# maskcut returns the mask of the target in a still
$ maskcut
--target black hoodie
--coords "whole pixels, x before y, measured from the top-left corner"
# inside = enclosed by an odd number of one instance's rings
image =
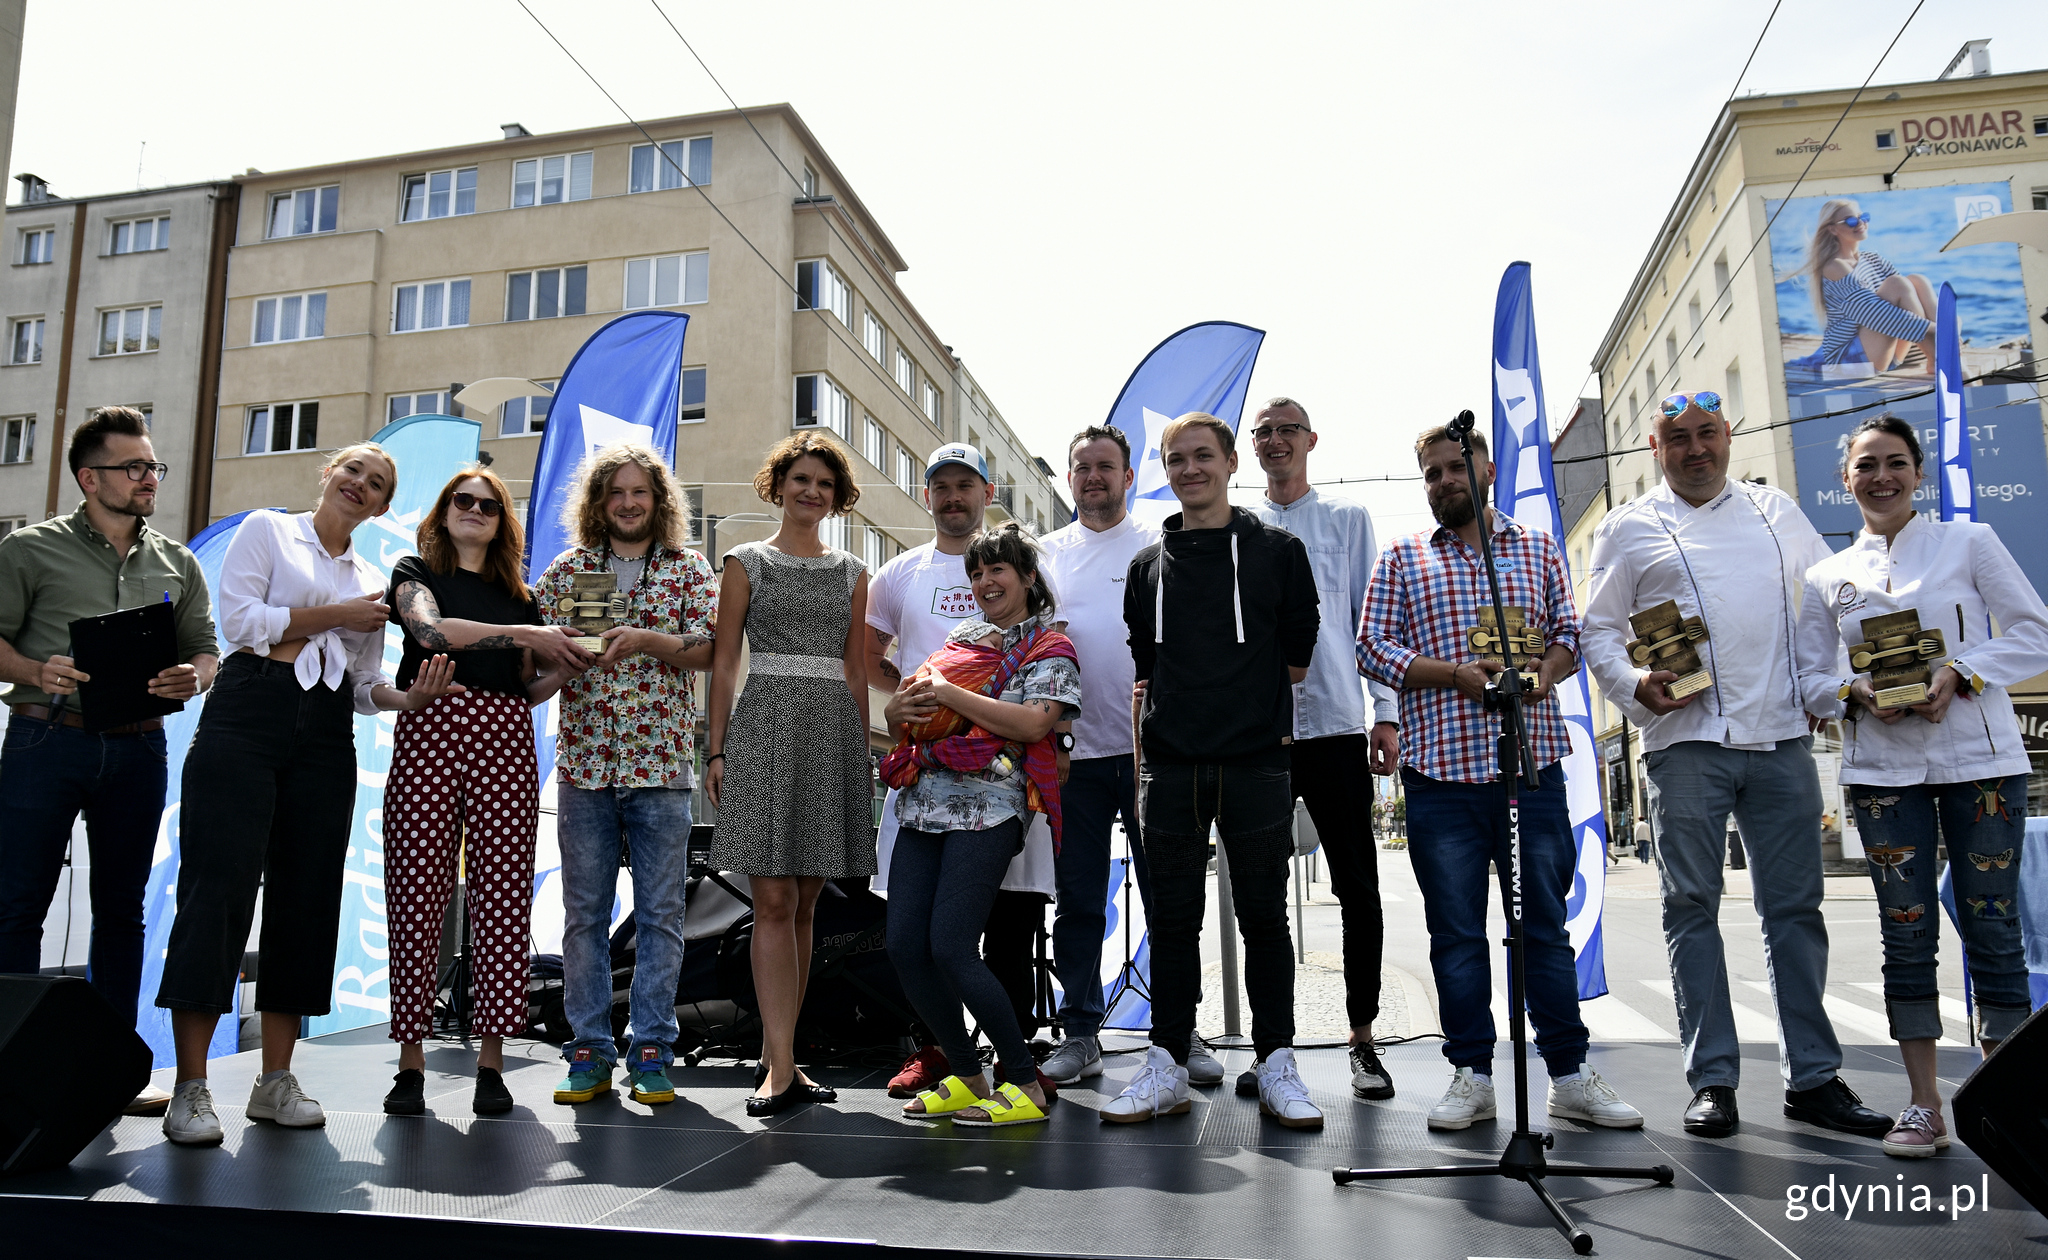
[[[1137,552],[1129,568],[1123,607],[1138,681],[1149,682],[1141,718],[1141,738],[1147,762],[1287,766],[1285,742],[1292,730],[1292,691],[1288,668],[1309,666],[1319,628],[1318,595],[1306,549],[1297,537],[1235,506],[1227,528],[1187,530],[1179,513],[1165,520],[1160,541]]]

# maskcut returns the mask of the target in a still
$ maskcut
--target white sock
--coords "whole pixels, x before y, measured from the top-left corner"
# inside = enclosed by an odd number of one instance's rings
[[[1482,1073],[1474,1070],[1472,1079],[1476,1082],[1484,1082],[1491,1083],[1490,1073]]]
[[[1555,1076],[1551,1078],[1553,1084],[1560,1085],[1578,1081],[1582,1075],[1579,1072],[1575,1071],[1567,1074]]]

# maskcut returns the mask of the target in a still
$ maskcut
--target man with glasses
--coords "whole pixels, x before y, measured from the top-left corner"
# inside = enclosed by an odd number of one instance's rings
[[[1362,685],[1351,641],[1361,621],[1366,591],[1378,553],[1371,518],[1362,506],[1341,497],[1322,495],[1309,484],[1307,459],[1319,441],[1303,405],[1285,396],[1268,399],[1257,411],[1251,435],[1254,452],[1267,479],[1266,495],[1255,511],[1262,521],[1296,535],[1308,549],[1323,616],[1346,631],[1320,638],[1306,680],[1294,687],[1293,741],[1289,747],[1293,794],[1307,804],[1330,874],[1331,888],[1340,901],[1352,1090],[1357,1099],[1388,1099],[1395,1094],[1390,1075],[1373,1046],[1372,1026],[1379,1013],[1384,932],[1372,822],[1373,775],[1392,775],[1399,758],[1398,712],[1393,692],[1376,681]],[[1238,1082],[1239,1093],[1256,1093],[1256,1072],[1247,1072]],[[1372,718],[1368,724],[1363,691],[1372,692]]]
[[[1584,657],[1603,693],[1642,729],[1661,879],[1663,915],[1688,1083],[1696,1092],[1683,1118],[1686,1132],[1715,1139],[1735,1133],[1741,1060],[1718,921],[1729,814],[1740,823],[1780,1027],[1786,1115],[1837,1130],[1881,1138],[1893,1120],[1865,1107],[1839,1075],[1842,1053],[1822,1003],[1828,974],[1820,827],[1824,806],[1794,667],[1793,650],[1798,595],[1808,568],[1831,553],[1792,497],[1777,488],[1728,479],[1731,435],[1718,394],[1704,392],[1663,398],[1650,441],[1664,480],[1656,489],[1608,514],[1595,533],[1582,641]],[[1697,648],[1712,685],[1676,698],[1669,693],[1674,671],[1641,669],[1630,656],[1630,615],[1675,600],[1681,616],[1702,618],[1708,636]]]
[[[181,664],[165,669],[148,682],[151,695],[185,701],[210,686],[219,656],[203,571],[190,550],[147,525],[168,466],[155,461],[146,421],[135,408],[103,408],[77,430],[69,448],[68,463],[85,497],[73,513],[20,529],[0,540],[0,681],[10,682],[4,752],[0,752],[0,972],[36,974],[41,968],[42,926],[58,884],[75,821],[82,811],[87,829],[92,929],[88,961],[90,981],[125,1021],[135,1020],[143,957],[143,896],[165,803],[166,749],[162,719],[154,718],[87,734],[78,684],[89,680],[70,657],[69,626],[72,621],[162,601],[173,605]],[[160,1114],[170,1094],[150,1086],[131,1105],[130,1114]]]

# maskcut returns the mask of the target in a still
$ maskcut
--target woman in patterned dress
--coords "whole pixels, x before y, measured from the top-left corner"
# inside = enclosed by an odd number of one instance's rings
[[[809,976],[814,908],[826,879],[875,873],[875,858],[864,646],[867,576],[860,560],[821,541],[820,522],[851,510],[859,496],[845,451],[821,433],[795,434],[773,447],[754,481],[759,497],[784,510],[781,527],[772,539],[735,548],[723,568],[719,604],[723,628],[714,650],[705,789],[718,814],[711,855],[715,867],[748,875],[754,907],[751,961],[762,1027],[764,1079],[746,1105],[749,1116],[769,1116],[798,1101],[834,1102],[837,1093],[810,1081],[794,1064],[794,1031]],[[752,650],[745,690],[734,711],[742,629]]]

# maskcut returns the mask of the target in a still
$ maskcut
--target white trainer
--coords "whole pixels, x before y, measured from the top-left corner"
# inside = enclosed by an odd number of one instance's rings
[[[1104,1069],[1098,1038],[1091,1036],[1069,1036],[1063,1040],[1055,1051],[1040,1066],[1040,1071],[1056,1085],[1063,1086],[1075,1083],[1085,1077],[1100,1076]]]
[[[1621,1099],[1616,1091],[1587,1064],[1582,1064],[1575,1078],[1555,1079],[1550,1082],[1547,1111],[1550,1116],[1574,1120],[1610,1128],[1641,1128],[1644,1122],[1644,1115]]]
[[[1200,1043],[1191,1045],[1186,1066],[1189,1083],[1199,1086],[1215,1085],[1222,1081],[1224,1074],[1221,1064]]]
[[[163,1118],[162,1131],[171,1142],[182,1145],[218,1145],[224,1140],[224,1133],[214,1109],[213,1101],[205,1079],[199,1078],[177,1083]]]
[[[1451,1131],[1469,1128],[1475,1121],[1496,1118],[1495,1092],[1490,1078],[1476,1076],[1470,1067],[1459,1067],[1445,1094],[1427,1115],[1427,1126],[1430,1130]]]
[[[1188,1069],[1174,1063],[1170,1053],[1157,1046],[1152,1046],[1138,1075],[1121,1093],[1101,1110],[1102,1119],[1109,1122],[1130,1123],[1149,1120],[1157,1116],[1187,1113],[1192,1108]]]
[[[287,1069],[266,1084],[259,1073],[247,1109],[249,1119],[268,1119],[284,1127],[303,1128],[325,1127],[326,1115],[318,1102],[304,1094],[294,1074]]]
[[[1324,1122],[1323,1114],[1310,1100],[1305,1084],[1299,1076],[1293,1049],[1284,1047],[1271,1052],[1265,1060],[1259,1076],[1260,1111],[1288,1128],[1321,1129]]]

